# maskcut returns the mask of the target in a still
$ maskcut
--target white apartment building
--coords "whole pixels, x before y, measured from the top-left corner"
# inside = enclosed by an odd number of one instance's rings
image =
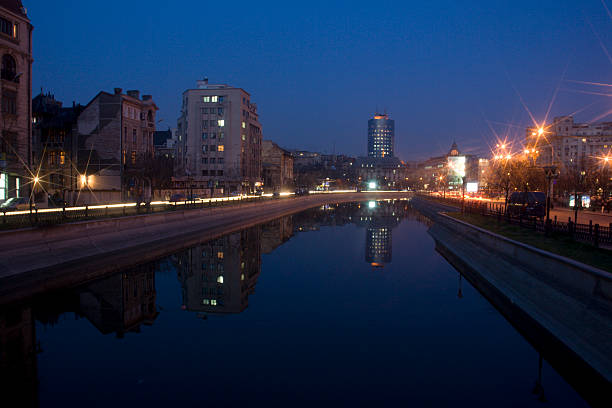
[[[545,125],[542,129],[534,128],[527,128],[526,137],[526,149],[537,148],[538,152],[537,161],[539,165],[549,165],[553,164],[562,167],[570,167],[574,166],[589,167],[601,162],[604,157],[612,157],[612,122],[604,122],[591,124],[587,123],[575,123],[572,116],[555,117],[551,125]]]
[[[251,192],[261,184],[262,152],[262,134],[261,125],[258,120],[257,105],[251,102],[250,94],[242,89],[223,84],[211,84],[205,79],[197,82],[197,89],[187,89],[183,94],[182,112],[177,125],[178,146],[177,153],[178,181],[182,181],[184,186],[199,189],[222,189],[224,193],[237,192]]]

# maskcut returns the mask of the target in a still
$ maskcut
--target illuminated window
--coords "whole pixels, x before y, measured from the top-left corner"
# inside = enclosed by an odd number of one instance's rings
[[[246,128],[246,122],[242,122],[242,127],[243,129]]]
[[[222,284],[223,284],[224,281],[223,276],[219,276],[217,279],[217,283]]]
[[[209,305],[210,303],[211,302],[207,299],[203,299],[202,302],[203,305]]]
[[[243,274],[241,274],[241,281],[244,281],[245,277],[245,275]]]
[[[218,120],[218,126],[220,127],[224,127],[224,120],[222,119],[220,120]]]
[[[210,102],[210,96],[203,96],[203,102],[207,103]]]
[[[224,253],[221,251],[220,250],[217,254],[217,258],[219,259],[223,259],[224,257]]]
[[[212,306],[216,306],[217,304],[217,300],[215,299],[211,299],[210,303]]]
[[[219,152],[223,152],[224,150],[224,145],[218,145],[218,150]]]
[[[243,141],[246,141],[246,135],[244,134],[242,134],[241,137]]]
[[[211,102],[215,103],[218,102],[218,96],[212,96],[211,98]]]
[[[136,153],[137,152],[133,151],[131,153],[131,158],[132,164],[135,164],[136,162]]]

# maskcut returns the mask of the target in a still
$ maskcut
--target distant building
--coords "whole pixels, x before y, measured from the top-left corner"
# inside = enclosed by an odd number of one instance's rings
[[[480,159],[474,155],[461,154],[455,141],[453,142],[447,154],[442,156],[433,157],[423,162],[418,165],[416,171],[411,178],[415,189],[456,191],[460,191],[465,184],[470,183],[477,183],[478,187],[483,181],[482,172],[488,164],[487,159]]]
[[[381,158],[394,157],[395,125],[394,120],[391,120],[387,114],[382,114],[376,113],[373,118],[368,121],[368,158]]]
[[[293,168],[294,164],[293,157],[290,152],[281,148],[275,143],[264,139],[262,147],[262,164],[263,184],[265,191],[285,191],[293,188],[294,181],[293,176]]]
[[[176,129],[170,129],[170,128],[164,131],[156,131],[154,134],[154,149],[156,157],[164,157],[172,159],[176,159],[177,155],[177,140]]]
[[[370,188],[370,183],[375,183],[375,189],[393,189],[404,188],[406,185],[407,169],[406,165],[397,158],[393,157],[380,158],[360,157],[355,162],[354,167],[360,184]]]
[[[150,195],[150,182],[144,174],[143,163],[152,158],[154,153],[153,136],[156,129],[156,113],[158,109],[150,95],[143,95],[141,100],[139,91],[132,90],[123,95],[121,88],[116,88],[113,94],[102,91],[87,104],[78,119],[78,127],[79,135],[77,168],[80,174],[79,196],[84,202],[133,200],[139,197]]]
[[[612,122],[590,123],[576,123],[571,115],[569,116],[555,117],[552,123],[541,128],[531,127],[526,129],[525,149],[536,149],[536,163],[540,165],[555,165],[559,167],[566,168],[577,166],[581,168],[587,168],[601,164],[602,158],[609,157],[612,161]]]
[[[32,143],[33,167],[39,170],[40,180],[40,187],[36,187],[37,193],[47,193],[58,198],[57,204],[60,198],[66,201],[66,192],[78,190],[79,175],[76,169],[78,137],[77,119],[84,106],[74,104],[70,107],[63,107],[61,102],[56,100],[53,94],[42,92],[32,100],[32,124],[33,130]],[[47,201],[47,197],[43,197],[43,201]]]
[[[313,152],[301,150],[290,150],[294,158],[294,166],[298,169],[302,167],[307,167],[320,165],[321,161],[321,154],[317,152]]]
[[[1,0],[0,5],[0,53],[2,57],[0,77],[1,78],[0,97],[0,200],[17,196],[28,196],[32,185],[32,173],[29,168],[32,162],[31,143],[31,120],[32,116],[31,107],[32,93],[31,88],[32,60],[32,33],[33,27],[20,0]]]
[[[250,94],[242,89],[223,84],[210,84],[205,80],[197,81],[197,89],[187,89],[183,94],[182,112],[178,122],[178,166],[179,176],[176,181],[187,183],[186,187],[221,189],[225,192],[251,192],[261,185],[262,153],[262,127],[258,120],[257,105],[251,102]]]

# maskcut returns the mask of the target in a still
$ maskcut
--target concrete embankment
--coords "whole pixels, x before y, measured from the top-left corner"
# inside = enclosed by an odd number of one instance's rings
[[[73,285],[111,273],[119,269],[154,260],[225,234],[324,204],[379,199],[408,197],[411,193],[363,193],[323,194],[222,207],[195,209],[58,225],[49,227],[0,232],[0,299],[6,302],[45,291]]]
[[[609,393],[612,389],[612,274],[580,263],[509,239],[455,219],[440,212],[447,210],[458,211],[417,197],[412,202],[412,206],[434,221],[429,231],[436,242],[436,249],[463,274],[497,308],[505,315],[508,319],[581,394],[594,405],[600,405],[599,401],[609,401]]]

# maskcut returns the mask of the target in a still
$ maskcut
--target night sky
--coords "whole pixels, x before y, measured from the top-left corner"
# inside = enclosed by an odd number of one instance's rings
[[[582,84],[573,81],[612,83],[612,36],[612,18],[605,6],[612,9],[612,0],[500,1],[307,2],[107,0],[103,1],[23,0],[34,27],[33,95],[44,88],[68,105],[75,101],[85,104],[101,90],[137,89],[146,94],[152,94],[159,108],[160,128],[175,127],[183,90],[194,87],[196,79],[208,76],[211,83],[225,83],[246,89],[258,105],[265,139],[272,139],[287,148],[299,148],[356,155],[366,154],[367,120],[377,110],[386,110],[396,122],[396,154],[403,159],[419,159],[446,152],[454,138],[463,152],[487,151],[497,133],[520,137],[531,120],[521,102],[521,98],[538,121],[544,119],[549,103],[556,94],[550,117],[584,109],[575,115],[578,121],[611,120],[612,98],[592,93],[612,93],[612,88]]]

